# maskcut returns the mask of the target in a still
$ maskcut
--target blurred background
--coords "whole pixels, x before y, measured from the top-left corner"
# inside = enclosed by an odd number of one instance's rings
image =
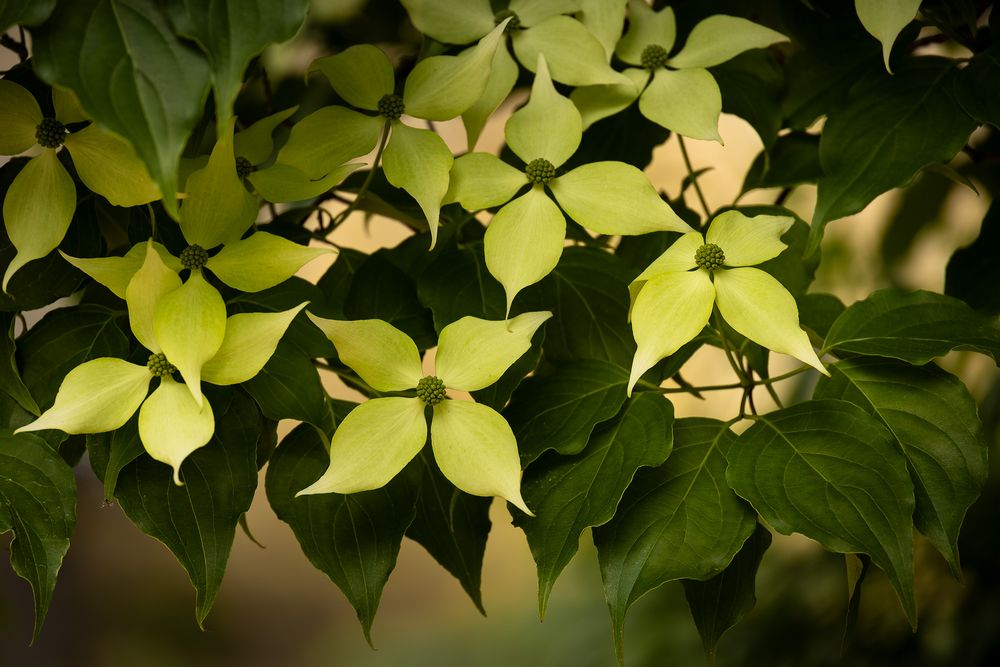
[[[412,541],[404,541],[397,568],[385,589],[373,634],[377,651],[367,646],[352,609],[333,584],[307,562],[290,530],[269,508],[261,485],[247,520],[262,549],[238,530],[223,588],[202,631],[194,620],[194,591],[169,551],[131,526],[118,507],[105,505],[101,486],[85,461],[78,468],[78,526],[38,643],[29,649],[33,609],[29,589],[5,564],[0,567],[0,666],[285,666],[292,667],[613,666],[610,629],[594,549],[586,532],[577,555],[555,587],[544,623],[538,620],[534,566],[523,534],[512,527],[505,505],[495,501],[483,575],[483,598],[489,617],[482,617],[455,581]],[[856,632],[843,639],[848,596],[844,559],[801,537],[776,535],[757,577],[757,609],[719,643],[719,665],[1000,665],[1000,582],[998,578],[1000,482],[995,463],[989,487],[967,516],[961,543],[965,583],[952,579],[942,558],[918,536],[916,552],[920,629],[912,634],[884,575],[874,570],[865,581]],[[832,292],[849,304],[884,286],[943,291],[945,268],[953,251],[974,241],[996,188],[997,171],[962,154],[952,166],[976,185],[979,193],[935,172],[920,176],[910,189],[884,194],[859,215],[830,224],[815,290]],[[374,42],[404,61],[419,49],[419,40],[398,4],[389,0],[314,0],[310,21],[292,42],[272,49],[261,59],[272,81],[277,109],[304,95],[306,111],[328,103],[329,86],[302,76],[313,58],[358,42]],[[671,582],[633,606],[626,632],[629,665],[703,665],[702,647],[679,584]],[[748,168],[763,146],[746,121],[724,114],[720,128],[726,145],[688,141],[695,168],[712,167],[699,181],[712,208],[735,201]],[[1000,376],[992,363],[975,355],[954,352],[941,364],[963,378],[979,405],[996,453],[1000,423]],[[356,215],[333,237],[338,244],[367,252],[395,245],[410,233],[395,221]],[[647,174],[673,200],[686,173],[675,138],[657,148]],[[682,396],[674,400],[677,416],[730,417],[738,411],[739,391],[712,393],[708,402]],[[703,349],[686,367],[685,378],[696,385],[731,381],[728,365],[716,349]],[[479,150],[500,150],[504,120],[526,95],[520,89],[492,120]],[[808,220],[815,202],[814,186],[794,190],[784,204]],[[437,128],[457,153],[466,149],[462,125],[446,122]],[[739,203],[774,203],[778,190],[757,190],[741,198]],[[993,147],[1000,139],[981,129],[971,144]],[[330,392],[351,399],[350,391],[329,377]],[[773,374],[794,367],[788,359],[772,359]],[[304,276],[315,279],[328,267],[315,263]],[[0,536],[0,555],[6,561],[10,535]],[[805,387],[782,383],[783,394],[791,396]],[[758,409],[772,408],[761,391]]]

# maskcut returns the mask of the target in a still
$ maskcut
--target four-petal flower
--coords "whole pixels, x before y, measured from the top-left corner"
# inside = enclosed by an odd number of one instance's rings
[[[828,374],[809,341],[808,336],[799,326],[797,305],[791,294],[771,275],[752,266],[776,257],[787,247],[780,239],[795,221],[792,217],[761,215],[750,218],[737,211],[731,210],[715,216],[705,236],[695,232],[683,235],[635,279],[630,287],[634,302],[630,314],[634,336],[638,346],[633,362],[628,388],[629,393],[645,371],[695,337],[707,324],[715,306],[729,325],[739,333],[769,349],[790,355]]]
[[[436,375],[424,375],[417,347],[411,338],[383,320],[339,321],[309,316],[334,344],[342,362],[352,368],[369,385],[381,393],[417,389],[417,397],[384,397],[371,399],[355,408],[339,425],[330,443],[330,466],[324,475],[298,494],[351,493],[383,487],[422,449],[427,439],[426,406],[433,408],[429,437],[434,456],[443,474],[458,488],[473,495],[502,497],[530,515],[520,493],[521,470],[515,437],[506,420],[490,407],[469,401],[446,399],[445,388],[471,392],[494,384],[507,369],[529,349],[534,332],[552,315],[548,312],[528,312],[508,320],[490,321],[466,316],[442,328],[435,360]]]

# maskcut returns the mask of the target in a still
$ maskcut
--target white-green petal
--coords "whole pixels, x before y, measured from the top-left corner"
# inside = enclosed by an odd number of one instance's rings
[[[640,65],[642,52],[648,46],[661,46],[668,54],[673,47],[676,36],[676,24],[673,9],[668,6],[657,12],[643,0],[629,0],[629,26],[616,48],[616,53],[621,60],[632,65]]]
[[[290,133],[288,141],[279,152],[275,162],[294,167],[302,172],[311,180],[321,179],[348,162],[371,152],[375,147],[385,120],[377,116],[369,116],[341,106],[329,106],[320,109],[295,124]]]
[[[228,244],[217,254],[209,259],[205,266],[227,285],[244,292],[257,292],[274,286],[288,279],[313,259],[336,252],[332,249],[308,247],[266,232],[256,232],[246,238]]]
[[[722,106],[721,93],[715,80],[706,69],[687,69],[674,71],[660,69],[655,72],[651,82],[639,99],[639,110],[649,119],[674,132],[690,138],[723,142],[717,128]]]
[[[65,124],[85,121],[90,119],[83,110],[75,93],[71,90],[62,86],[57,85],[52,87],[52,100],[56,119]]]
[[[76,205],[76,190],[72,179],[60,162],[54,150],[44,149],[41,154],[31,159],[14,179],[9,188],[3,203],[3,217],[9,239],[17,252],[4,273],[1,289],[6,292],[9,281],[16,271],[29,262],[44,257],[57,247],[62,240],[72,220]]]
[[[435,406],[431,426],[431,443],[435,459],[444,476],[463,492],[479,496],[499,496],[533,517],[520,493],[521,471],[516,439],[507,421],[498,413],[487,406],[468,401],[446,400]]]
[[[549,187],[559,204],[569,217],[588,229],[601,234],[635,235],[658,231],[691,232],[690,226],[681,219],[659,195],[643,172],[633,166],[621,162],[605,161],[586,164],[576,168],[550,182]]]
[[[451,171],[448,191],[444,199],[444,203],[459,202],[466,210],[475,211],[499,205],[508,201],[528,182],[525,174],[490,153],[475,152],[466,154],[455,159]]]
[[[161,348],[157,341],[154,328],[155,314],[160,301],[166,295],[181,287],[181,280],[177,273],[166,264],[151,241],[136,247],[142,248],[142,264],[127,283],[124,295],[127,305],[131,330],[138,341],[147,349],[154,353],[159,353]]]
[[[771,350],[792,356],[829,375],[813,348],[806,333],[799,325],[798,311],[794,298],[775,278],[763,271],[755,268],[742,267],[715,271],[715,280],[718,308],[723,318],[738,332],[755,342]]]
[[[424,446],[427,436],[427,430],[423,402],[417,398],[390,397],[372,399],[355,407],[338,426],[331,441],[329,468],[318,480],[308,487],[298,492],[297,496],[332,492],[346,494],[381,488],[400,472]]]
[[[467,149],[473,151],[488,119],[508,96],[516,83],[519,73],[519,68],[505,45],[501,45],[496,49],[491,67],[491,72],[484,91],[477,101],[462,114],[462,119],[467,133]]]
[[[313,180],[297,168],[286,164],[276,163],[263,170],[253,172],[247,177],[259,195],[269,202],[280,203],[301,201],[315,198],[343,182],[352,173],[366,165],[361,162],[352,162],[340,166],[321,178]]]
[[[406,9],[414,26],[422,33],[442,42],[450,44],[467,44],[478,39],[494,28],[494,13],[488,0],[460,0],[456,2],[442,2],[442,0],[401,0]]]
[[[570,14],[581,10],[581,0],[511,0],[508,6],[510,10],[516,13],[520,20],[523,27],[531,27],[551,17],[561,14]]]
[[[536,74],[528,103],[513,113],[505,127],[506,143],[515,154],[527,163],[539,157],[547,160],[556,167],[564,163],[577,149],[582,138],[582,121],[579,112],[570,100],[557,92],[552,84],[545,58],[539,54]]]
[[[12,81],[0,80],[0,127],[4,128],[0,136],[0,155],[16,155],[36,145],[36,128],[43,118],[39,105],[29,91]]]
[[[637,344],[637,350],[633,359],[628,388],[629,396],[635,384],[643,374],[660,360],[674,353],[683,345],[698,335],[707,323],[711,315],[715,298],[715,289],[707,272],[699,269],[694,271],[665,273],[650,280],[644,285],[635,301],[631,314],[633,334]]]
[[[78,258],[59,252],[66,261],[99,283],[106,287],[116,296],[124,300],[129,282],[135,274],[142,266],[146,257],[146,243],[135,244],[123,257],[108,257]],[[163,245],[154,242],[153,245],[162,260],[173,272],[180,272],[183,267],[179,260],[171,255]],[[178,278],[177,286],[181,285]]]
[[[884,62],[887,71],[892,73],[889,63],[890,54],[895,41],[899,34],[915,17],[920,5],[920,0],[855,0],[855,6],[857,14],[862,24],[869,33],[881,42]]]
[[[158,187],[149,175],[145,164],[137,155],[132,145],[120,137],[92,124],[82,130],[66,135],[65,144],[71,155],[79,177],[89,189],[104,197],[115,206],[130,207],[148,203],[161,198]]]
[[[615,50],[615,46],[621,37],[624,25],[626,0],[583,0],[580,4],[581,10],[580,19],[583,24],[598,40],[604,48],[607,62],[609,62]]]
[[[525,194],[509,203],[499,210],[487,228],[484,241],[486,265],[491,274],[503,285],[506,295],[506,312],[509,313],[515,296],[524,288],[539,281],[554,269],[561,255],[565,239],[566,225],[562,212],[540,187],[535,186]]]
[[[702,20],[693,28],[680,52],[668,61],[669,65],[676,68],[708,68],[725,62],[739,54],[752,49],[763,48],[776,43],[789,40],[786,36],[771,29],[740,17],[724,15],[713,15]]]
[[[394,93],[394,73],[392,65],[385,53],[376,46],[369,44],[362,44],[350,47],[340,53],[315,60],[309,69],[321,71],[330,82],[333,88],[341,98],[356,107],[369,110],[375,110],[380,97]]]
[[[383,320],[359,320],[351,321],[326,319],[307,313],[309,317],[331,341],[337,350],[340,360],[355,371],[369,385],[380,392],[399,391],[414,388],[423,376],[420,355],[414,342],[409,336]]]
[[[297,105],[270,115],[261,119],[245,129],[236,133],[234,140],[235,156],[247,159],[252,165],[257,165],[267,160],[273,151],[274,145],[272,134],[279,125],[298,111],[299,107]]]
[[[34,421],[20,428],[15,433],[48,429],[57,429],[70,434],[99,433],[118,429],[128,421],[146,397],[152,376],[146,367],[133,364],[117,358],[99,358],[81,364],[67,373],[60,386],[53,405]]]
[[[428,222],[431,238],[431,249],[436,243],[441,203],[448,189],[449,175],[454,159],[449,147],[438,134],[429,130],[414,128],[396,121],[392,127],[392,134],[383,154],[382,165],[386,178],[391,184],[404,190],[412,196],[420,206]]]
[[[259,207],[256,198],[246,190],[236,171],[231,130],[229,135],[223,137],[216,143],[205,167],[191,174],[187,180],[186,189],[187,196],[180,209],[180,227],[187,243],[209,249],[238,239],[256,220]]]
[[[444,327],[440,334],[437,353],[435,358],[436,374],[448,388],[464,391],[475,391],[494,384],[512,364],[531,348],[531,339],[535,332],[552,314],[547,311],[525,313],[508,320],[486,320],[469,316],[464,317]]]
[[[570,98],[581,114],[584,130],[594,123],[602,119],[613,115],[625,109],[637,99],[644,88],[650,77],[650,71],[636,68],[628,68],[621,73],[633,83],[624,84],[589,86],[579,87],[570,94]]]
[[[696,267],[696,263],[694,259],[695,253],[705,242],[701,234],[697,232],[689,232],[679,238],[658,257],[634,280],[633,284],[646,281],[665,273],[690,271]]]
[[[706,243],[718,245],[725,253],[725,265],[732,267],[753,266],[778,256],[788,246],[779,239],[794,224],[794,218],[787,216],[759,215],[751,218],[736,210],[729,210],[714,218],[706,234]]]
[[[219,350],[202,368],[202,379],[207,382],[219,385],[230,385],[244,382],[256,376],[272,356],[283,335],[296,316],[307,304],[303,303],[296,307],[282,312],[266,313],[242,313],[231,316],[226,321],[225,336]]]
[[[530,71],[535,71],[539,55],[544,55],[551,71],[552,79],[573,86],[628,83],[624,77],[607,63],[604,47],[579,21],[568,16],[558,15],[547,19],[532,27],[514,34],[512,40],[515,53],[522,64]]]
[[[403,99],[406,113],[414,117],[440,121],[457,117],[473,106],[486,89],[495,53],[502,37],[505,23],[501,23],[474,46],[455,56],[448,55],[434,56],[420,60],[407,77],[404,87]]]
[[[217,290],[206,282],[200,270],[194,270],[182,286],[164,295],[157,304],[153,321],[155,337],[168,361],[176,367],[184,379],[196,403],[200,406],[204,402],[200,386],[202,368],[219,350],[225,335],[226,319],[225,304]]]
[[[186,388],[168,377],[163,377],[160,385],[143,404],[139,412],[138,426],[140,438],[146,451],[154,459],[173,467],[173,479],[176,484],[181,485],[180,466],[189,454],[210,442],[214,433],[214,415],[208,400],[199,406]]]

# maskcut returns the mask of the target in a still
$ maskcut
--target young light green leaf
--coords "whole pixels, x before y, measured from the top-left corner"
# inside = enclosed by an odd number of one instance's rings
[[[536,510],[537,517],[531,520],[515,515],[515,523],[524,530],[538,570],[540,615],[544,616],[549,596],[557,578],[576,552],[580,534],[587,528],[604,524],[611,519],[625,490],[640,467],[662,465],[673,448],[673,406],[662,396],[646,393],[629,400],[616,417],[596,428],[583,452],[571,457],[550,453],[536,460],[526,471],[523,484],[524,499]]]
[[[516,83],[519,73],[519,67],[504,44],[496,49],[491,66],[491,72],[482,94],[475,103],[462,113],[462,119],[466,129],[468,150],[473,151],[488,119],[508,96]]]
[[[331,249],[307,247],[266,232],[256,232],[248,237],[228,244],[217,254],[211,257],[205,265],[208,269],[229,286],[245,292],[255,292],[270,288],[288,279],[309,262],[319,257],[335,252]]]
[[[247,177],[257,193],[267,201],[274,203],[285,203],[313,199],[342,183],[347,176],[365,165],[360,162],[352,162],[335,168],[323,177],[311,180],[301,169],[285,164],[275,163],[263,170],[253,172]]]
[[[296,105],[262,118],[246,128],[237,132],[234,138],[234,151],[237,158],[242,157],[249,161],[252,165],[258,165],[266,161],[272,155],[274,144],[272,135],[275,129],[298,111],[300,106]]]
[[[666,128],[690,138],[723,142],[718,132],[718,121],[722,107],[721,93],[715,80],[706,69],[666,70],[661,68],[655,72],[649,85],[639,99],[639,108],[644,116]]]
[[[639,471],[623,497],[612,520],[593,531],[612,622],[617,656],[623,665],[624,622],[629,607],[643,595],[669,581],[680,579],[708,580],[726,568],[755,528],[754,512],[729,489],[726,483],[726,458],[733,450],[735,437],[723,422],[701,418],[688,418],[674,422],[674,447],[663,466]]]
[[[609,62],[614,53],[616,44],[620,39],[624,27],[626,0],[582,0],[580,4],[580,20],[590,33],[596,37],[605,50],[606,62]]]
[[[468,401],[456,400],[445,400],[433,407],[434,414],[431,423],[431,443],[434,457],[444,476],[462,491],[479,496],[500,496],[528,515],[534,516],[522,498],[520,489],[521,473],[517,442],[509,424],[500,414],[487,406]]]
[[[649,46],[658,46],[668,53],[672,50],[676,36],[676,23],[672,7],[665,7],[656,12],[645,0],[628,0],[629,27],[615,48],[616,54],[626,63],[637,66],[642,64],[642,51]]]
[[[494,13],[488,0],[467,0],[455,3],[443,3],[438,0],[401,0],[415,27],[422,33],[448,44],[466,44],[478,39],[494,28]]]
[[[911,366],[893,360],[872,358],[858,358],[839,362],[833,366],[833,377],[821,380],[814,397],[847,400],[871,413],[885,423],[897,440],[908,460],[915,489],[916,508],[914,518],[917,527],[945,557],[955,577],[961,577],[957,541],[965,512],[979,496],[987,477],[987,457],[988,443],[978,417],[976,405],[961,381],[933,365]]]
[[[157,185],[150,177],[145,165],[138,157],[130,144],[118,136],[102,130],[97,126],[92,124],[82,130],[67,135],[65,144],[71,155],[79,177],[88,188],[99,194],[116,206],[130,207],[148,203],[161,198]]]
[[[505,125],[505,138],[510,149],[526,163],[538,158],[546,159],[555,167],[562,165],[576,150],[582,138],[582,123],[579,113],[571,101],[558,93],[553,86],[544,56],[539,55],[537,71],[528,103],[513,114]]]
[[[553,315],[550,311],[524,313],[508,320],[485,320],[474,317],[465,317],[448,325],[441,331],[435,360],[437,375],[447,387],[464,391],[476,391],[495,383],[513,363],[531,348],[531,339],[539,327]]]
[[[489,153],[473,152],[456,158],[450,173],[449,187],[442,203],[459,202],[466,210],[474,211],[494,207],[509,201],[517,191],[528,183],[527,178],[523,172],[504,162],[494,155]]]
[[[215,428],[214,413],[208,400],[202,400],[200,406],[189,390],[168,376],[163,376],[159,385],[139,409],[138,430],[145,449],[152,458],[172,467],[174,484],[181,485],[180,468],[185,459],[195,450],[208,444],[212,438]]]
[[[163,260],[159,252],[155,249],[154,242],[151,240],[145,244],[138,244],[132,250],[139,247],[143,252],[138,256],[143,258],[141,266],[128,280],[124,293],[128,309],[130,327],[137,340],[147,349],[154,353],[158,353],[162,350],[154,332],[154,319],[159,302],[167,294],[179,288],[182,284],[179,276]],[[119,279],[124,278],[119,267],[116,271],[115,284],[120,285]],[[131,265],[131,261],[125,265],[118,264],[127,271]]]
[[[226,385],[242,383],[256,376],[272,356],[278,344],[294,318],[308,304],[302,303],[297,307],[277,313],[240,313],[227,318],[225,336],[218,352],[201,368],[204,381],[219,385]]]
[[[13,81],[0,80],[0,126],[4,127],[3,135],[0,139],[0,154],[8,156],[16,155],[27,150],[37,143],[35,134],[37,126],[42,120],[42,113],[37,102],[28,90]]]
[[[72,179],[60,162],[54,150],[44,149],[42,153],[29,161],[16,177],[8,190],[3,203],[3,216],[7,234],[17,253],[7,267],[2,280],[2,289],[5,293],[10,280],[14,273],[30,261],[44,257],[57,247],[65,235],[76,208],[76,191]]]
[[[913,487],[903,454],[899,451],[893,437],[882,423],[855,405],[839,400],[812,400],[761,417],[741,435],[728,453],[727,482],[738,494],[749,501],[767,523],[783,534],[799,533],[816,540],[829,550],[846,553],[866,553],[887,573],[912,624],[917,620],[913,586],[912,515],[914,507]]]
[[[606,161],[586,164],[576,168],[550,182],[551,191],[562,208],[571,218],[589,230],[602,234],[641,234],[658,231],[690,232],[691,228],[675,214],[668,204],[660,197],[646,176],[636,168],[621,162]]]
[[[528,29],[512,35],[512,43],[517,57],[528,70],[537,72],[536,65],[540,56],[544,55],[554,80],[573,86],[626,83],[624,77],[609,66],[606,52],[602,44],[579,20],[558,14],[549,18]]]
[[[712,15],[701,21],[693,28],[680,52],[668,61],[669,65],[676,68],[708,68],[725,62],[747,50],[766,47],[779,42],[788,41],[787,37],[775,31],[740,17],[724,15]]]
[[[441,202],[448,190],[449,172],[455,159],[442,138],[433,131],[410,127],[397,121],[392,128],[392,135],[382,157],[383,170],[389,183],[406,191],[417,201],[427,220],[430,230],[432,249],[436,243]]]
[[[884,62],[887,72],[892,73],[889,61],[890,54],[894,43],[900,32],[915,18],[920,4],[920,0],[855,0],[855,6],[859,19],[869,33],[881,42]]]
[[[365,115],[353,110],[338,106],[322,107],[294,125],[287,142],[280,150],[276,159],[277,164],[289,165],[301,171],[311,180],[321,179],[348,162],[365,155],[374,149],[385,122],[381,117]]]
[[[392,66],[388,58],[382,50],[372,44],[359,44],[348,48],[337,54],[317,59],[312,64],[310,70],[320,70],[327,78],[338,95],[354,107],[376,111],[378,102],[384,95],[392,94],[394,89],[394,74]]]
[[[413,340],[403,332],[385,321],[373,319],[349,321],[325,319],[308,313],[309,317],[333,343],[342,362],[352,368],[367,383],[378,391],[399,391],[414,388],[423,375],[419,353]]]

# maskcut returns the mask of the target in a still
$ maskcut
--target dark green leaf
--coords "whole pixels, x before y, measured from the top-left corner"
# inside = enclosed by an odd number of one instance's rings
[[[297,306],[304,302],[308,302],[307,311],[326,318],[331,316],[328,296],[317,286],[299,277],[293,277],[275,286],[257,293],[242,293],[230,301],[231,314],[242,312],[274,312],[288,310]],[[300,313],[292,322],[282,340],[291,344],[309,358],[332,357],[336,354],[331,341],[311,321],[306,314]]]
[[[812,400],[762,416],[738,438],[728,453],[727,483],[742,497],[748,500],[767,523],[784,535],[798,532],[815,540],[831,551],[846,553],[866,553],[887,573],[912,624],[917,620],[913,584],[912,514],[914,509],[913,489],[905,460],[890,432],[882,423],[857,406],[840,400]]]
[[[772,541],[770,532],[759,524],[727,567],[719,574],[705,581],[682,580],[687,601],[707,655],[714,655],[716,645],[725,632],[732,627],[751,611],[756,602],[755,587],[756,576],[763,556]]]
[[[437,337],[434,330],[430,312],[418,301],[416,283],[385,257],[386,251],[380,251],[367,258],[354,274],[344,305],[345,316],[349,319],[382,319],[409,335],[421,350],[436,345]]]
[[[762,49],[756,49],[741,54],[710,70],[722,92],[723,112],[735,114],[749,123],[761,139],[766,151],[773,147],[779,130],[782,126],[782,114],[779,102],[784,83],[781,69],[770,52]]]
[[[16,24],[36,25],[46,20],[56,6],[56,0],[0,0],[0,34]]]
[[[735,438],[724,422],[700,418],[676,420],[674,427],[674,449],[664,465],[657,468],[640,470],[623,497],[614,518],[603,526],[594,529],[594,537],[612,621],[617,655],[622,663],[625,616],[630,606],[643,595],[669,581],[680,579],[709,579],[727,567],[754,529],[754,516],[750,508],[727,487],[725,480],[726,456]]]
[[[489,273],[485,265],[482,246],[478,244],[471,244],[464,247],[455,246],[443,252],[421,273],[418,283],[418,294],[421,302],[432,310],[436,331],[464,316],[471,316],[487,319],[503,319],[505,314],[505,299],[503,288]]]
[[[0,390],[15,400],[20,406],[34,415],[39,415],[40,411],[31,394],[21,379],[15,356],[16,351],[14,337],[15,319],[12,314],[0,313],[0,366]]]
[[[842,399],[858,405],[884,422],[898,442],[909,463],[915,492],[916,506],[914,521],[916,526],[947,559],[954,574],[961,577],[957,541],[962,522],[968,508],[979,496],[986,481],[988,443],[977,413],[976,404],[960,380],[932,365],[914,367],[892,360],[873,358],[860,358],[840,362],[832,366],[832,378],[822,378],[816,390],[815,397]]]
[[[802,132],[793,132],[777,138],[770,152],[763,151],[756,157],[749,170],[742,186],[742,193],[759,188],[792,187],[805,183],[816,183],[823,174],[819,158],[819,136]]]
[[[600,161],[621,161],[643,170],[651,163],[654,149],[664,143],[670,135],[669,131],[648,119],[639,112],[637,102],[618,113],[596,122],[585,131],[579,147],[572,157],[560,168],[564,172],[580,165]]]
[[[130,141],[158,184],[168,210],[176,213],[176,199],[178,163],[188,137],[200,117],[208,86],[210,73],[205,59],[194,47],[183,42],[171,31],[162,7],[151,0],[79,0],[63,4],[46,24],[32,32],[36,71],[48,82],[68,87],[76,93],[83,108],[101,125],[121,135]]]
[[[422,476],[419,499],[416,506],[416,514],[405,535],[421,544],[442,566],[458,580],[477,608],[485,615],[480,588],[483,559],[491,525],[489,514],[492,498],[474,496],[461,492],[442,475],[429,452],[425,450],[418,458]]]
[[[358,251],[343,247],[339,252],[335,262],[318,281],[316,287],[324,295],[327,302],[325,312],[315,311],[321,316],[334,319],[345,319],[344,306],[354,276],[368,256]]]
[[[539,284],[524,291],[519,303],[527,310],[549,310],[555,314],[547,324],[544,349],[547,359],[556,363],[580,359],[598,359],[613,362],[624,368],[630,368],[635,345],[627,319],[629,305],[628,286],[630,272],[620,259],[606,252],[589,248],[566,248],[554,271]]]
[[[138,412],[125,425],[113,432],[87,435],[86,442],[92,465],[101,478],[104,486],[105,499],[109,502],[114,499],[118,478],[123,468],[141,456],[145,451],[138,432]]]
[[[180,36],[195,40],[205,53],[211,67],[211,74],[215,96],[215,106],[220,133],[227,125],[232,113],[233,104],[241,86],[244,72],[252,57],[263,51],[269,44],[289,40],[304,21],[309,0],[227,0],[207,2],[203,0],[172,0],[168,6],[168,17]]]
[[[824,343],[824,350],[837,350],[858,354],[896,358],[914,364],[921,365],[954,349],[968,349],[990,355],[995,360],[1000,360],[1000,328],[988,319],[978,314],[961,301],[947,296],[924,291],[906,292],[890,289],[875,291],[865,300],[855,303],[844,311],[831,326]]]
[[[835,296],[831,294],[818,292],[803,294],[797,300],[797,305],[799,310],[800,324],[804,327],[813,331],[821,338],[825,337],[833,324],[846,308],[842,302]]]
[[[73,472],[58,454],[40,438],[30,433],[13,436],[6,429],[0,433],[0,534],[12,531],[15,537],[10,543],[10,560],[15,572],[31,585],[35,603],[35,620],[33,639],[37,637],[48,610],[59,569],[67,551],[76,521],[76,485]]]
[[[313,565],[325,573],[343,592],[356,611],[368,640],[384,585],[395,565],[404,533],[413,520],[417,509],[418,488],[412,477],[419,479],[419,470],[412,464],[386,486],[380,489],[348,495],[330,493],[295,497],[297,493],[320,477],[329,465],[329,456],[317,431],[307,425],[301,425],[282,441],[269,464],[266,480],[267,497],[277,516],[290,525],[305,554]]]
[[[1000,290],[996,289],[1000,282],[1000,235],[1000,200],[995,200],[983,220],[978,238],[970,245],[956,251],[948,263],[945,281],[945,293],[961,299],[973,307],[994,314],[1000,313]]]
[[[521,513],[515,514],[515,523],[524,530],[538,571],[540,615],[544,615],[550,593],[559,575],[577,551],[579,536],[587,528],[604,524],[611,519],[625,490],[640,467],[660,465],[668,458],[673,445],[673,405],[661,395],[643,392],[630,399],[616,418],[597,427],[582,453],[570,457],[548,452],[528,467],[522,485],[522,495],[537,516],[532,519]]]
[[[628,373],[615,365],[595,360],[582,360],[561,366],[548,376],[528,378],[518,387],[504,413],[514,432],[518,442],[522,463],[526,464],[534,460],[546,450],[553,449],[562,454],[576,454],[584,449],[595,426],[616,414],[626,399],[625,387],[628,379]]]
[[[826,223],[858,212],[881,193],[906,184],[920,170],[930,164],[950,161],[963,146],[976,125],[955,100],[955,67],[953,61],[943,58],[923,57],[907,59],[890,75],[882,71],[872,74],[853,87],[845,106],[830,112],[820,143],[820,158],[826,176],[820,179],[810,241],[810,252],[818,247]]]
[[[322,426],[327,416],[326,395],[316,368],[308,354],[291,342],[283,340],[277,347],[273,355],[258,375],[242,385],[258,404],[264,415],[273,420],[295,419]]]
[[[975,55],[959,75],[957,93],[959,102],[968,114],[981,123],[989,123],[996,127],[1000,127],[1000,100],[996,94],[1000,83],[1000,44],[995,44],[989,48]]]
[[[261,429],[261,417],[254,403],[238,390],[210,391],[205,393],[216,414],[216,429],[212,440],[187,458],[181,468],[182,487],[173,484],[171,468],[144,455],[121,469],[115,490],[115,498],[131,521],[142,531],[167,546],[187,572],[196,590],[196,615],[199,625],[203,623],[212,606],[222,581],[237,526],[242,514],[249,509],[257,484],[256,452]],[[94,468],[100,471],[106,470],[106,461],[96,461]],[[91,447],[91,455],[108,450]]]
[[[545,327],[541,327],[533,336],[531,348],[507,369],[497,382],[485,388],[471,393],[476,402],[485,404],[498,411],[502,410],[510,399],[512,394],[530,372],[534,371],[540,360],[545,331]]]

